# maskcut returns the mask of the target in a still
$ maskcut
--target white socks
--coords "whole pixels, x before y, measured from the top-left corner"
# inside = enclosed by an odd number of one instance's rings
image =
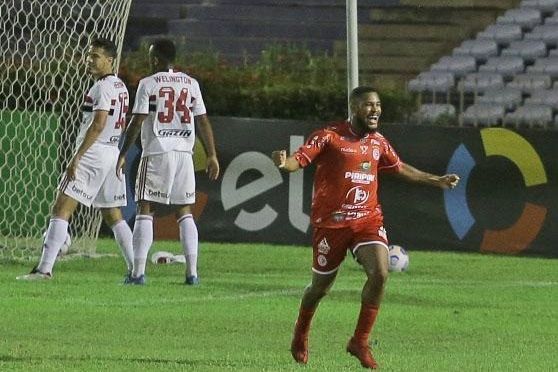
[[[145,273],[145,268],[149,251],[153,241],[153,217],[149,215],[136,215],[135,224],[133,232],[133,255],[134,259],[132,276],[137,278]]]
[[[68,227],[68,221],[57,218],[51,218],[49,224],[46,234],[41,257],[39,264],[37,268],[41,273],[51,273],[55,262],[61,247],[66,239]]]
[[[131,272],[133,268],[134,256],[132,241],[132,232],[126,221],[120,220],[111,227],[116,241],[121,250],[127,266],[128,272]]]
[[[198,239],[198,230],[191,214],[182,216],[178,221],[180,234],[180,239],[186,259],[186,276],[197,276]]]

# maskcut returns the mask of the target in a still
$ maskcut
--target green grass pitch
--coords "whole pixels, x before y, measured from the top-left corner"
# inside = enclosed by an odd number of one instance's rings
[[[289,348],[291,334],[303,288],[309,282],[311,253],[307,248],[279,246],[202,243],[200,250],[200,287],[183,286],[183,267],[179,265],[148,265],[148,286],[127,287],[121,284],[124,272],[123,260],[116,256],[93,259],[80,258],[56,263],[54,280],[46,282],[18,282],[15,277],[28,271],[31,263],[0,263],[0,371],[7,371],[183,371],[328,371],[361,370],[360,364],[343,350],[353,330],[359,309],[359,300],[364,274],[351,259],[347,259],[329,296],[324,299],[318,310],[310,336],[310,358],[307,366],[296,365],[291,359]],[[390,274],[386,296],[370,342],[382,371],[552,371],[558,368],[558,273],[556,260],[453,253],[410,251],[411,264],[408,272]],[[178,243],[156,242],[151,251],[165,250],[180,253]],[[99,252],[117,252],[113,240],[100,240]]]

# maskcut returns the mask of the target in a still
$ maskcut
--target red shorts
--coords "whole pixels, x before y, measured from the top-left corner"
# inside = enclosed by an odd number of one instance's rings
[[[339,228],[325,228],[315,227],[313,234],[313,263],[312,270],[317,273],[322,274],[329,274],[335,272],[343,261],[348,250],[354,254],[361,245],[376,244],[384,246],[388,249],[388,242],[386,232],[382,224],[366,223],[356,224],[356,225]]]

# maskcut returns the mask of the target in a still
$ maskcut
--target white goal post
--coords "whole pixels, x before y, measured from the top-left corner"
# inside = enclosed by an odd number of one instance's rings
[[[85,71],[85,51],[90,40],[95,37],[103,37],[113,40],[117,45],[120,56],[127,21],[132,0],[1,0],[0,5],[0,221],[0,259],[23,259],[39,256],[42,244],[42,233],[46,229],[59,178],[74,150],[74,142],[81,118],[81,106],[85,92],[93,82]],[[94,252],[101,220],[99,213],[92,208],[79,207],[69,223],[73,243],[71,249],[86,253]]]

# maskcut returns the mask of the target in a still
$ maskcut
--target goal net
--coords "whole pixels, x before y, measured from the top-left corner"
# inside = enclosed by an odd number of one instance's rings
[[[1,0],[0,6],[0,154],[0,259],[24,259],[38,256],[41,251],[43,233],[48,225],[51,207],[55,199],[59,179],[74,151],[74,144],[81,118],[81,106],[84,94],[93,82],[85,70],[85,54],[89,41],[94,37],[104,37],[112,40],[117,44],[120,55],[127,20],[132,0]],[[94,209],[80,206],[70,221],[71,249],[86,253],[93,253],[101,222],[100,213]]]

